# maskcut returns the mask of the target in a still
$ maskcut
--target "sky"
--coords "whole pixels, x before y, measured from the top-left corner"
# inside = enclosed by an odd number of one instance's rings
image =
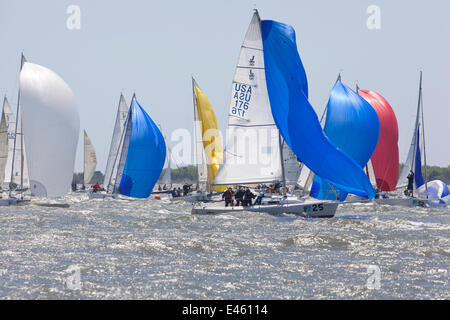
[[[75,167],[75,171],[82,172],[83,146],[83,128],[87,131],[96,150],[98,162],[97,169],[104,172],[121,91],[129,103],[133,93],[152,119],[161,126],[170,147],[178,141],[172,141],[172,133],[181,127],[193,132],[192,75],[213,104],[221,131],[226,128],[232,81],[241,45],[255,7],[259,11],[261,18],[280,21],[292,25],[296,31],[298,49],[308,77],[309,99],[318,114],[322,114],[339,71],[344,83],[353,88],[357,82],[361,89],[376,90],[388,100],[396,114],[399,126],[399,142],[400,162],[405,160],[412,137],[418,96],[419,72],[423,71],[423,93],[427,163],[431,165],[450,166],[450,108],[447,96],[450,88],[450,0],[421,1],[401,0],[346,0],[288,1],[254,0],[128,1],[0,0],[0,95],[6,94],[12,106],[16,105],[21,51],[29,61],[42,65],[58,73],[71,87],[76,97],[80,116],[80,136]],[[72,6],[79,8],[79,24],[74,24]],[[379,10],[379,15],[374,17],[373,5]]]

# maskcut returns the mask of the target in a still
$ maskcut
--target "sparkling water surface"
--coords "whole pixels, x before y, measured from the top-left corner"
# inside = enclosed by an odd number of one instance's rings
[[[450,239],[450,208],[412,208],[363,204],[356,204],[339,206],[335,217],[330,219],[308,219],[289,215],[281,216],[244,212],[224,215],[204,216],[190,215],[190,203],[151,199],[141,200],[88,200],[86,194],[67,196],[64,200],[70,203],[70,208],[51,208],[32,205],[0,207],[0,299],[449,299]]]

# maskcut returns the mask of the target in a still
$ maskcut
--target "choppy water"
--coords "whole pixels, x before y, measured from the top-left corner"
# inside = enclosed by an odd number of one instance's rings
[[[87,200],[80,196],[67,197],[71,204],[70,208],[48,208],[31,205],[19,207],[0,207],[0,298],[5,299],[398,299],[450,299],[450,209],[403,208],[368,204],[339,207],[335,218],[318,220],[286,216],[276,217],[265,214],[250,213],[210,216],[192,216],[188,203],[171,203],[167,200]]]

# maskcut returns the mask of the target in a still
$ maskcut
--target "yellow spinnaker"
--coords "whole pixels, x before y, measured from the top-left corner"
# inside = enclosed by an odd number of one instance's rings
[[[207,163],[208,177],[208,184],[210,186],[219,169],[223,154],[223,149],[218,129],[217,120],[213,109],[208,99],[198,86],[194,83],[195,96],[199,121],[201,121],[202,129],[203,144]],[[220,192],[224,192],[227,186],[215,186],[211,188],[215,191]]]

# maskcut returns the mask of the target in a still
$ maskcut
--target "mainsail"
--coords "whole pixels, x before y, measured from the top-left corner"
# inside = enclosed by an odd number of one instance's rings
[[[265,72],[273,117],[285,141],[301,162],[327,182],[345,191],[373,198],[375,193],[370,181],[361,166],[348,155],[335,146],[324,133],[316,113],[308,101],[307,82],[306,75],[298,53],[293,26],[274,21],[264,20],[261,24],[264,49]]]
[[[377,113],[380,123],[380,135],[377,146],[367,167],[370,171],[370,163],[373,168],[373,172],[376,179],[377,188],[383,191],[394,191],[397,184],[399,173],[399,161],[398,138],[398,123],[394,111],[386,99],[376,92],[371,90],[359,90],[358,94],[366,100],[374,109]],[[368,177],[372,178],[370,172]]]
[[[217,121],[214,111],[208,99],[193,78],[194,114],[195,125],[199,127],[200,130],[196,129],[196,141],[197,139],[197,135],[200,135],[201,144],[196,144],[196,152],[199,172],[203,171],[203,164],[198,161],[204,159],[207,172],[207,177],[206,182],[208,192],[211,188],[211,185],[219,169],[223,156],[223,148],[219,133]],[[224,187],[218,186],[214,186],[212,189],[219,192],[224,191]],[[201,177],[199,173],[199,182]]]
[[[404,187],[409,183],[407,178],[410,172],[414,172],[414,187],[417,188],[424,184],[424,179],[422,173],[422,152],[425,160],[425,153],[423,119],[423,111],[422,88],[422,72],[420,72],[420,77],[419,94],[417,110],[415,123],[413,136],[407,158],[405,162],[397,184],[398,188]],[[426,168],[426,162],[425,165]]]
[[[26,154],[30,180],[31,195],[42,197],[55,197],[65,195],[69,190],[73,177],[75,156],[79,134],[79,116],[74,95],[71,89],[63,79],[51,70],[42,66],[24,61],[20,76],[20,104],[22,115],[18,114],[18,123],[22,117]],[[16,136],[16,144],[19,137]]]
[[[165,161],[166,165],[166,169],[164,170],[164,174],[161,179],[160,183],[162,184],[171,186],[172,185],[171,164],[171,152],[166,140],[166,136],[162,133],[163,132],[161,126],[160,129],[166,144],[166,157]]]
[[[88,184],[92,181],[91,180],[94,175],[97,163],[96,155],[95,150],[85,130],[84,132],[84,184]]]
[[[9,184],[11,180],[11,175],[13,155],[15,135],[15,117],[13,112],[6,97],[5,96],[3,104],[3,113],[5,117],[6,123],[7,132],[8,140],[8,153],[4,171],[4,178],[0,182],[1,183],[3,182],[5,187],[9,188]],[[20,165],[15,167],[20,170]]]
[[[128,107],[126,103],[125,99],[122,94],[120,96],[114,129],[111,141],[109,154],[108,157],[103,184],[104,188],[108,190],[114,186],[115,182],[115,178],[117,174],[117,170],[119,162],[118,159],[117,161],[122,134],[124,130],[128,112]]]
[[[214,180],[215,185],[247,184],[268,183],[282,180],[283,176],[281,161],[281,156],[278,130],[271,112],[271,108],[266,83],[266,78],[260,17],[255,11],[241,48],[232,86],[231,97],[228,120],[228,128],[223,162]]]
[[[8,132],[7,123],[4,110],[2,112],[0,123],[0,185],[3,181],[5,177],[5,169],[8,157]]]
[[[160,175],[163,168],[166,156],[166,145],[162,133],[150,117],[139,104],[133,95],[131,106],[127,117],[127,121],[124,134],[122,139],[120,157],[116,181],[114,191],[130,197],[141,198],[147,198],[151,194],[152,190]]]

